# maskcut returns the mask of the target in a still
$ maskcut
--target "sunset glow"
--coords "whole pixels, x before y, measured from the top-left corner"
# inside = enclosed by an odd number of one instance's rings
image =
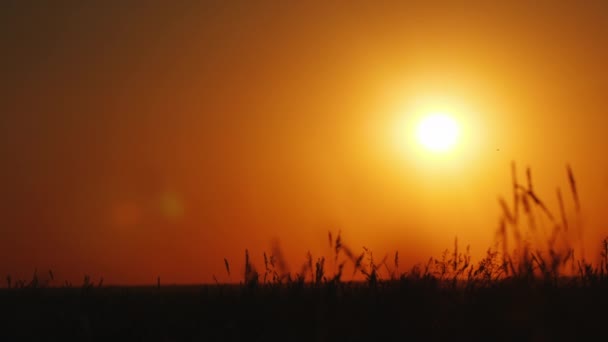
[[[597,330],[597,336],[606,336],[603,310],[608,307],[608,85],[608,1],[122,1],[90,0],[86,1],[5,1],[1,7],[0,123],[0,302],[7,314],[1,340],[137,340],[156,341],[227,340],[382,341],[415,339],[438,340],[558,340]]]
[[[590,257],[607,231],[608,154],[603,153],[607,126],[608,61],[608,2],[570,2],[557,5],[531,5],[524,2],[488,2],[484,5],[424,2],[287,2],[279,6],[270,2],[178,2],[144,6],[95,1],[72,6],[20,1],[0,12],[3,33],[3,114],[0,119],[0,149],[5,167],[0,168],[3,194],[0,206],[0,276],[26,279],[36,270],[52,269],[69,281],[80,282],[84,274],[103,276],[107,283],[136,284],[154,282],[158,276],[175,283],[239,281],[224,270],[224,257],[235,270],[244,270],[244,252],[247,248],[259,271],[276,238],[291,272],[297,272],[306,253],[334,260],[325,236],[342,231],[343,241],[357,256],[365,245],[378,259],[400,250],[402,270],[441,253],[457,236],[463,247],[470,244],[473,259],[482,257],[496,242],[495,229],[503,213],[496,196],[513,197],[513,178],[519,186],[527,184],[527,166],[532,170],[534,190],[558,219],[560,211],[555,188],[561,188],[565,218],[576,218],[564,175],[564,164],[571,163],[579,186],[586,233],[573,237],[585,241]],[[553,223],[540,218],[535,233],[551,232]],[[544,237],[521,233],[521,240],[545,242]]]

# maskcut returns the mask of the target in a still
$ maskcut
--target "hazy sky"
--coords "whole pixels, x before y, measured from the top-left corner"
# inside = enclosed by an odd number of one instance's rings
[[[510,161],[516,160],[522,180],[526,164],[532,167],[537,192],[556,210],[555,189],[562,186],[569,216],[573,208],[564,167],[570,162],[578,179],[589,248],[593,249],[608,231],[605,201],[608,197],[608,155],[606,150],[608,75],[608,6],[603,1],[518,3],[507,5],[449,5],[428,2],[344,3],[340,5],[266,2],[78,1],[69,2],[7,1],[0,9],[0,106],[0,183],[0,274],[29,277],[35,270],[54,269],[58,278],[79,281],[83,275],[104,276],[109,283],[152,283],[158,275],[172,283],[211,281],[213,273],[225,281],[224,256],[240,267],[246,247],[257,264],[276,238],[295,271],[309,250],[315,255],[328,254],[327,231],[341,229],[346,243],[356,250],[366,245],[381,255],[399,250],[405,263],[413,264],[452,246],[455,235],[478,256],[492,245],[500,213],[497,195],[510,196]],[[436,106],[454,114],[463,127],[463,145],[451,154],[440,157],[399,145],[400,133],[407,142],[409,118]]]

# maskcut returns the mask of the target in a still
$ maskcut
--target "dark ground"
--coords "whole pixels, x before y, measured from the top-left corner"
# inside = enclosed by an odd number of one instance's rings
[[[604,283],[582,286],[547,286],[540,284],[498,284],[492,287],[456,289],[421,280],[384,283],[372,288],[364,284],[331,284],[320,287],[291,285],[251,288],[233,285],[209,286],[71,288],[29,288],[0,290],[0,309],[3,315],[0,341],[110,341],[115,340],[148,341],[387,341],[456,339],[504,341],[589,340],[594,337],[605,340],[608,330],[608,286]]]

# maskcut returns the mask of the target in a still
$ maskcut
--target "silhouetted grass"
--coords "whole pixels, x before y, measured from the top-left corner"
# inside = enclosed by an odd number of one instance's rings
[[[604,335],[605,313],[608,302],[608,237],[600,242],[602,248],[597,263],[588,262],[567,233],[574,228],[582,236],[581,219],[567,217],[565,201],[560,189],[556,190],[560,215],[554,215],[534,190],[531,168],[526,168],[526,185],[518,184],[516,164],[512,163],[512,204],[500,197],[499,202],[502,212],[496,232],[496,242],[480,260],[472,260],[469,246],[462,248],[456,237],[452,249],[404,271],[400,270],[399,252],[377,259],[372,250],[364,247],[359,253],[347,245],[341,233],[327,232],[331,256],[314,256],[308,252],[299,272],[291,274],[277,242],[269,253],[264,252],[264,274],[261,278],[246,249],[243,277],[239,285],[223,284],[214,276],[216,285],[183,286],[161,286],[159,277],[155,287],[121,287],[103,286],[103,278],[95,285],[86,275],[81,286],[53,286],[54,272],[43,280],[35,270],[31,281],[15,280],[7,276],[7,288],[0,291],[0,305],[9,316],[2,321],[3,340],[154,340],[158,341],[197,340],[213,341],[226,340],[336,341],[473,339],[479,340],[578,340]],[[580,216],[582,211],[572,169],[566,166],[576,216]],[[231,278],[230,262],[224,258],[227,280]],[[360,275],[364,281],[352,281],[354,275]]]

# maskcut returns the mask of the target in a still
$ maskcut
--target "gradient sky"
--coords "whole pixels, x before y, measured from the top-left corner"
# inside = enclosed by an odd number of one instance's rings
[[[501,210],[496,197],[510,194],[510,162],[516,160],[522,179],[526,165],[532,167],[536,190],[556,212],[555,188],[562,186],[570,216],[573,206],[564,169],[570,163],[578,180],[589,249],[599,246],[599,238],[607,235],[608,155],[605,150],[608,126],[608,6],[603,2],[516,2],[462,6],[426,2],[379,2],[343,4],[256,2],[84,1],[6,1],[0,12],[0,107],[0,187],[0,275],[12,274],[14,278],[29,278],[34,270],[53,269],[60,280],[80,281],[85,273],[110,283],[153,283],[159,274],[164,281],[179,283],[225,280],[224,256],[239,270],[246,247],[260,267],[263,253],[277,238],[294,272],[310,250],[315,255],[328,254],[327,231],[342,230],[344,241],[357,251],[364,245],[379,255],[399,249],[403,263],[414,264],[451,247],[455,236],[478,256],[492,245]],[[399,146],[394,133],[423,108],[437,106],[457,112],[467,143],[446,158],[433,157]]]

